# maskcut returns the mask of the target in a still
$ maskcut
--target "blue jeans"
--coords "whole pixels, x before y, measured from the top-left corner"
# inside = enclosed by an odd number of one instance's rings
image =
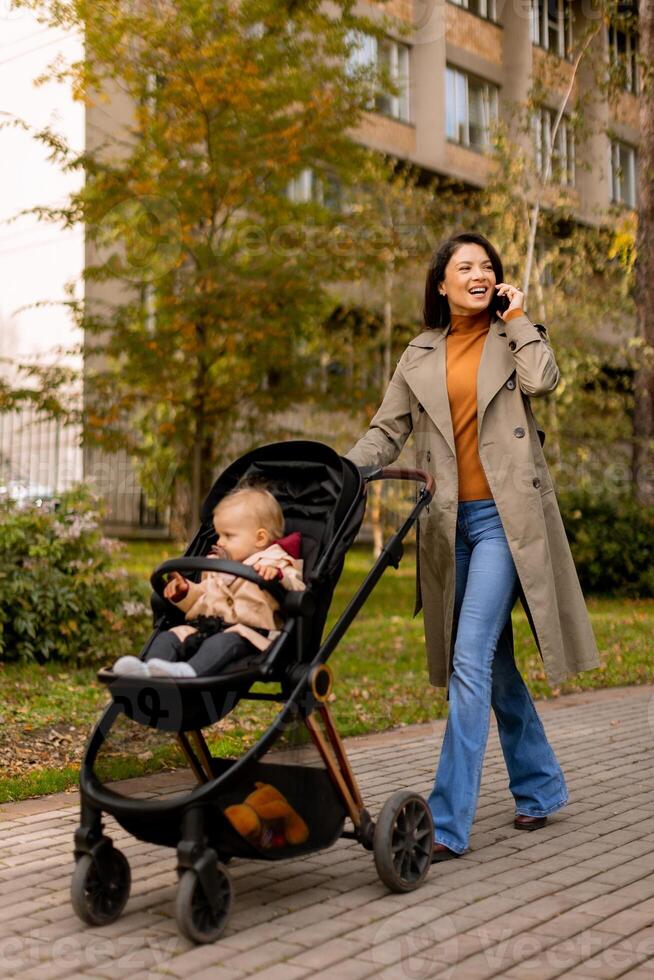
[[[516,814],[545,817],[567,803],[567,786],[530,694],[516,666],[512,650],[510,615],[518,593],[517,573],[493,498],[458,503],[456,542],[456,587],[454,617],[455,643],[449,686],[449,713],[434,785],[428,801],[434,820],[435,840],[460,854],[466,849],[477,805],[492,706],[497,721],[499,737],[509,776],[509,788],[514,797]]]

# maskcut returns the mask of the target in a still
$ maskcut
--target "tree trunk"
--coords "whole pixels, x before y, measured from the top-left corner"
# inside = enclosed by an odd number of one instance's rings
[[[170,528],[171,537],[178,543],[187,545],[190,535],[190,529],[192,525],[191,514],[191,493],[189,481],[177,477],[174,482],[171,495]]]
[[[370,486],[369,495],[370,504],[369,509],[369,514],[373,532],[373,550],[375,558],[379,557],[383,547],[382,508],[382,481],[376,481]]]
[[[384,323],[384,333],[382,363],[383,367],[382,374],[381,395],[383,397],[391,375],[393,315],[392,308],[392,294],[394,274],[394,261],[392,255],[388,261],[384,273],[384,303],[383,307]],[[382,506],[382,482],[372,483],[370,497],[371,501],[370,516],[373,532],[373,547],[375,559],[380,556],[383,545]]]
[[[636,305],[636,333],[643,346],[638,350],[640,362],[634,377],[633,449],[632,456],[632,482],[636,501],[641,505],[654,505],[654,364],[652,358],[654,343],[654,253],[652,243],[654,231],[654,101],[654,4],[641,2],[639,6],[639,42],[642,77],[642,89],[639,106],[640,136],[638,167],[638,221],[635,287]]]
[[[191,453],[191,484],[190,521],[191,527],[197,526],[201,505],[205,494],[204,479],[205,465],[203,461],[203,454],[206,442],[205,391],[207,373],[204,355],[206,332],[204,324],[200,319],[196,326],[197,363],[194,387],[194,441]]]
[[[556,477],[560,472],[562,456],[561,452],[560,431],[557,402],[555,393],[551,393],[546,399],[548,449],[547,453]],[[541,321],[547,324],[547,314],[542,283],[542,270],[537,262],[535,262],[534,270],[536,274],[534,289],[536,296],[538,316]]]

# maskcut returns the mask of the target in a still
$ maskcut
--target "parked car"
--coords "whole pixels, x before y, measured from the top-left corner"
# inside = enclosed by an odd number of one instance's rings
[[[53,488],[48,486],[19,480],[10,480],[0,483],[0,501],[7,499],[14,501],[18,507],[34,506],[39,507],[54,507],[56,503],[56,497]]]

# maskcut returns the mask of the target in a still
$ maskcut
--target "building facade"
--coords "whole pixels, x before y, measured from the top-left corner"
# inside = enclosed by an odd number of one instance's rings
[[[613,203],[632,208],[636,205],[639,76],[637,58],[637,38],[633,30],[606,27],[594,0],[390,0],[382,4],[359,4],[369,16],[391,15],[410,30],[408,35],[399,29],[383,43],[361,44],[362,56],[386,65],[401,91],[398,97],[377,97],[374,111],[368,112],[354,135],[365,144],[414,163],[429,172],[450,176],[472,186],[482,186],[492,164],[487,154],[491,127],[498,118],[510,125],[516,120],[516,109],[533,102],[534,84],[539,88],[538,106],[532,106],[531,147],[537,164],[542,159],[557,112],[571,86],[570,110],[580,96],[583,109],[583,141],[577,137],[565,113],[554,143],[555,177],[575,193],[579,219],[596,223]],[[598,65],[611,69],[614,96],[609,100],[598,86]],[[584,44],[588,44],[575,77],[573,59]]]

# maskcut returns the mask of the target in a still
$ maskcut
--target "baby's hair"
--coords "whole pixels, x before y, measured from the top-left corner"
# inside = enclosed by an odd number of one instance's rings
[[[282,537],[284,532],[284,515],[278,502],[271,492],[261,485],[241,485],[230,491],[225,496],[216,506],[213,511],[214,516],[223,505],[240,499],[245,503],[260,525],[272,535],[273,540]]]

